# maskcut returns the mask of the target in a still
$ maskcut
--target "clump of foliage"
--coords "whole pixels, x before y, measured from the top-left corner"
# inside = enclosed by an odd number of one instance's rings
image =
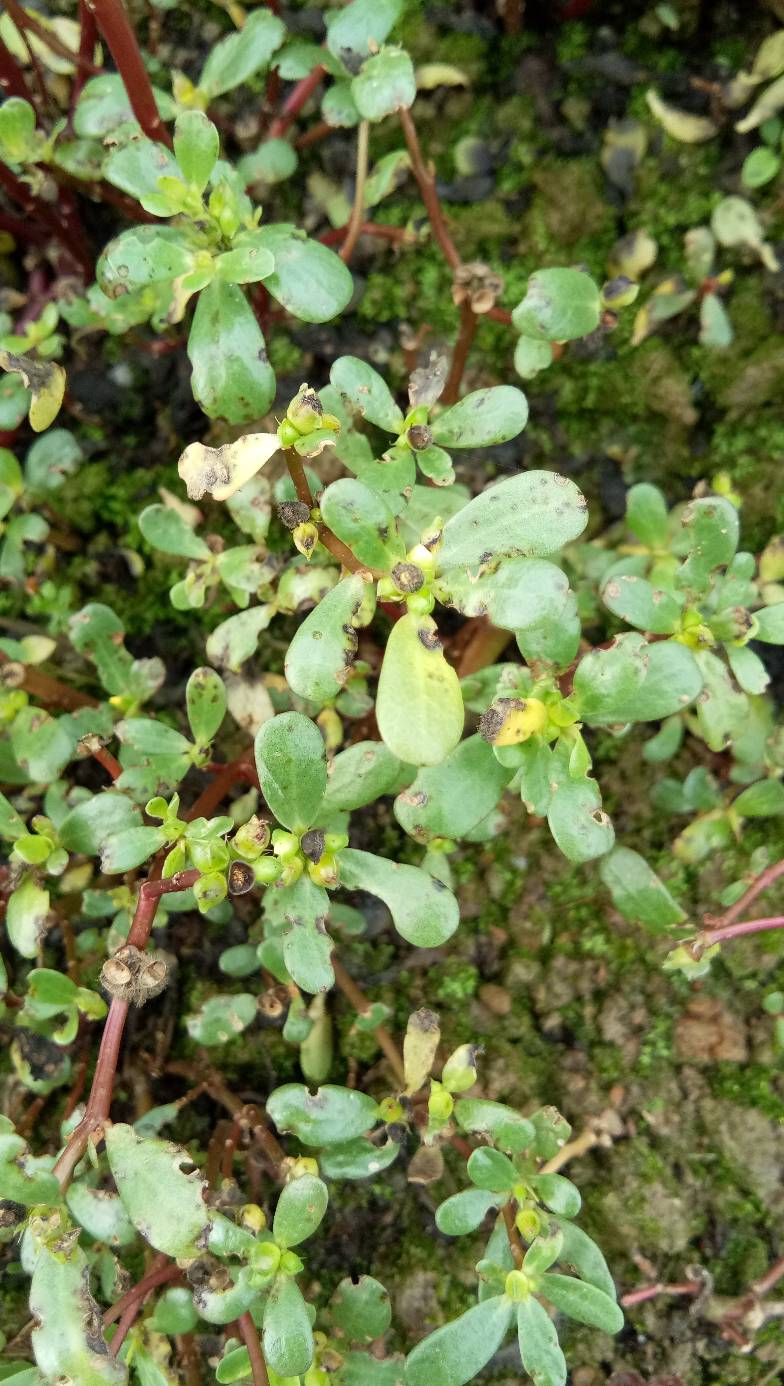
[[[741,548],[740,498],[721,474],[673,509],[648,481],[629,488],[624,521],[588,539],[589,505],[572,477],[535,467],[483,484],[482,453],[517,440],[528,423],[527,397],[516,383],[460,388],[481,319],[509,327],[509,372],[526,381],[593,347],[619,325],[656,253],[640,234],[626,239],[602,285],[580,265],[525,265],[523,294],[513,310],[498,308],[499,274],[456,249],[411,113],[418,86],[453,80],[447,66],[424,77],[395,36],[403,0],[359,0],[326,10],[326,44],[290,35],[274,8],[253,10],[214,46],[199,70],[154,87],[120,0],[94,0],[76,25],[9,6],[0,27],[0,184],[16,212],[2,213],[4,234],[30,242],[57,268],[52,294],[14,321],[12,294],[1,325],[0,579],[37,593],[39,563],[56,536],[59,496],[85,460],[78,434],[58,425],[73,350],[81,341],[184,339],[205,438],[180,450],[178,495],[167,491],[135,517],[140,541],[169,575],[171,608],[207,634],[198,666],[174,678],[161,656],[136,655],[134,633],[104,601],[66,612],[59,629],[0,638],[0,834],[8,850],[0,882],[10,969],[0,960],[3,1014],[16,1082],[36,1099],[64,1098],[48,1153],[37,1153],[35,1122],[0,1124],[0,1236],[30,1284],[31,1331],[9,1344],[0,1373],[20,1384],[174,1383],[207,1356],[215,1380],[286,1386],[459,1386],[475,1379],[514,1333],[523,1370],[537,1386],[564,1386],[568,1371],[557,1333],[564,1317],[614,1335],[624,1320],[602,1251],[579,1225],[580,1192],[559,1170],[570,1157],[570,1126],[551,1105],[525,1114],[485,1096],[478,1046],[443,1052],[438,1015],[415,1010],[398,1046],[388,1005],[362,992],[340,954],[365,933],[367,897],[381,903],[400,941],[441,961],[461,922],[451,859],[464,843],[490,843],[512,816],[547,822],[555,852],[594,871],[622,917],[669,939],[668,969],[700,977],[727,940],[784,922],[741,917],[784,867],[765,858],[720,899],[726,913],[694,927],[670,886],[635,847],[618,839],[592,762],[598,737],[638,741],[649,766],[672,762],[687,742],[732,757],[727,788],[702,765],[656,784],[657,804],[689,819],[672,844],[675,861],[691,865],[733,844],[747,822],[784,813],[784,746],[770,695],[765,646],[784,644],[784,566],[778,540],[758,556]],[[434,244],[452,273],[461,326],[451,357],[433,350],[411,365],[403,390],[364,355],[339,354],[325,379],[280,397],[264,334],[267,323],[329,324],[349,307],[356,289],[349,263],[368,216],[407,171],[416,179]],[[328,1294],[308,1271],[304,1242],[329,1236],[330,1200],[346,1181],[371,1181],[401,1161],[411,1185],[462,1184],[438,1202],[433,1225],[446,1238],[488,1233],[476,1270],[477,1302],[413,1345],[395,1339],[389,1291],[371,1275],[350,1273]],[[220,951],[218,978],[180,1019],[195,1053],[220,1054],[273,1014],[297,1077],[246,1103],[208,1062],[185,1066],[195,1083],[185,1097],[118,1121],[117,1066],[158,997],[173,996],[179,958],[152,933],[184,911],[201,916],[206,938],[238,921],[243,939]],[[689,284],[664,279],[636,314],[631,346],[696,306],[701,345],[722,350],[733,338],[717,247],[749,246],[765,266],[777,261],[749,203],[728,196],[686,241]],[[320,114],[328,129],[357,131],[353,202],[337,237],[306,232],[290,124],[323,85]],[[743,164],[748,188],[776,176],[781,36],[745,78],[747,88],[775,79],[737,128],[762,130],[766,145]],[[367,1078],[334,1085],[324,997],[336,986],[356,1010],[355,1029],[382,1063]],[[294,84],[255,150],[223,137],[234,92]],[[180,1114],[205,1091],[230,1114],[217,1169]],[[94,261],[79,220],[86,193],[117,213]],[[650,111],[676,139],[699,141],[713,132],[649,93]],[[369,169],[369,135],[382,122],[400,126],[402,144]],[[382,813],[400,828],[401,860],[369,848]],[[283,671],[258,674],[257,651],[267,637]],[[266,215],[279,183],[288,194],[286,221]],[[29,84],[60,78],[44,103]],[[39,438],[17,445],[24,418]]]

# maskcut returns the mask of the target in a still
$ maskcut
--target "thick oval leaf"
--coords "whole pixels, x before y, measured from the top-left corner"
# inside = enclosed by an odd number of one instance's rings
[[[436,1211],[436,1225],[444,1235],[455,1236],[466,1235],[476,1230],[481,1224],[490,1210],[496,1208],[505,1200],[501,1194],[482,1188],[478,1187],[464,1190],[446,1199]]]
[[[73,1183],[68,1190],[66,1200],[70,1213],[93,1239],[115,1247],[130,1245],[136,1239],[136,1230],[127,1215],[120,1199],[106,1190],[92,1187],[81,1181]]]
[[[725,750],[744,729],[748,719],[748,700],[746,695],[737,690],[723,661],[710,651],[697,651],[694,657],[702,677],[702,690],[696,708],[697,718],[702,736],[710,749],[716,753]]]
[[[495,386],[471,393],[438,416],[432,425],[434,443],[446,448],[466,448],[489,446],[507,441],[517,436],[525,427],[528,416],[528,403],[522,391],[512,386]]]
[[[532,1295],[517,1305],[518,1344],[524,1369],[529,1373],[535,1386],[565,1386],[567,1379],[566,1359],[559,1345],[556,1328],[543,1306]]]
[[[275,259],[275,272],[265,279],[265,288],[290,312],[302,321],[314,323],[325,322],[338,315],[348,305],[353,293],[353,282],[351,274],[340,258],[327,247],[309,238],[294,225],[281,223],[260,226],[257,235],[258,243],[270,251]]]
[[[655,931],[664,931],[683,921],[687,917],[667,888],[640,854],[628,848],[618,846],[601,862],[599,870],[603,881],[611,893],[614,905],[625,918],[643,923]]]
[[[613,849],[615,835],[611,821],[603,810],[600,791],[595,781],[590,779],[574,780],[565,778],[553,792],[547,815],[549,827],[559,848],[570,861],[578,863],[599,857]]]
[[[623,1312],[615,1301],[594,1286],[569,1276],[547,1273],[542,1276],[540,1283],[541,1293],[570,1318],[612,1334],[619,1332],[624,1322]]]
[[[387,572],[405,556],[405,546],[397,531],[394,515],[381,496],[359,480],[351,478],[341,478],[326,488],[320,499],[320,507],[325,523],[351,550],[360,562],[371,568]]]
[[[162,504],[153,504],[142,511],[138,517],[139,528],[145,540],[155,548],[165,553],[198,560],[210,558],[210,550],[206,544],[174,509]]]
[[[37,954],[40,940],[43,934],[49,912],[50,898],[49,891],[37,884],[32,875],[28,875],[11,894],[7,904],[6,927],[8,938],[16,952],[26,958],[34,958]]]
[[[556,1218],[552,1220],[561,1232],[563,1238],[559,1260],[574,1267],[581,1279],[594,1286],[612,1299],[616,1298],[615,1286],[601,1250],[583,1230],[570,1221]]]
[[[764,643],[779,644],[784,644],[784,602],[782,602],[759,609],[754,613],[758,628],[754,637]]]
[[[499,763],[491,747],[477,734],[461,742],[439,766],[420,770],[412,784],[396,798],[394,808],[395,815],[406,833],[425,843],[434,837],[463,837],[494,809],[514,772]]]
[[[570,268],[551,268],[537,271],[529,278],[526,296],[513,312],[512,319],[515,329],[528,336],[549,341],[564,341],[580,338],[593,332],[599,325],[602,304],[600,291],[590,276],[581,270]]]
[[[286,37],[286,30],[282,21],[266,7],[251,12],[246,18],[242,28],[223,39],[212,47],[199,79],[198,87],[210,100],[237,87],[268,67],[271,59]]]
[[[220,623],[210,634],[206,643],[206,656],[216,664],[236,673],[244,662],[255,653],[260,633],[268,627],[276,609],[273,604],[261,604],[237,614]]]
[[[647,546],[654,549],[666,547],[668,534],[668,513],[665,498],[660,490],[649,483],[639,483],[631,488],[627,494],[626,503],[626,521],[630,530]]]
[[[325,19],[327,26],[327,46],[331,54],[342,60],[345,55],[359,55],[363,57],[381,45],[404,10],[404,0],[354,0],[341,9],[331,9],[326,12]]]
[[[579,536],[587,524],[588,515],[585,498],[571,480],[557,474],[543,471],[530,471],[505,480],[483,492],[448,521],[444,529],[444,541],[438,556],[439,567],[444,570],[459,566],[475,568],[508,557],[539,557],[553,553]]]
[[[298,1245],[314,1233],[324,1218],[329,1201],[327,1188],[321,1179],[311,1174],[305,1173],[282,1188],[275,1210],[272,1232],[277,1242],[289,1248]]]
[[[350,889],[363,889],[381,899],[389,908],[395,927],[401,936],[416,947],[438,947],[454,933],[459,921],[459,907],[456,899],[442,882],[416,867],[387,860],[369,853],[346,848],[339,857],[340,883]]]
[[[51,1246],[45,1243],[36,1249],[30,1294],[30,1309],[35,1325],[32,1335],[33,1352],[43,1377],[48,1382],[62,1382],[64,1386],[122,1386],[128,1381],[128,1368],[109,1355],[100,1329],[101,1311],[90,1293],[88,1260],[83,1249],[64,1238],[54,1239]],[[98,1331],[90,1331],[97,1322]]]
[[[273,1370],[283,1377],[297,1377],[305,1373],[313,1360],[314,1345],[311,1324],[304,1299],[295,1281],[288,1276],[278,1275],[274,1281],[264,1308],[263,1329],[263,1348],[266,1361]]]
[[[363,119],[376,122],[398,110],[410,107],[416,96],[416,80],[413,64],[407,52],[403,48],[383,47],[381,51],[368,58],[351,84],[351,92],[359,114]]]
[[[227,705],[227,698],[225,686],[220,676],[213,670],[207,667],[200,667],[191,673],[186,686],[186,699],[188,718],[192,735],[196,744],[202,746],[210,743],[223,723]]]
[[[467,1173],[473,1184],[479,1189],[497,1193],[507,1193],[518,1180],[519,1176],[513,1163],[506,1154],[487,1146],[481,1146],[472,1152],[467,1163]]]
[[[461,1098],[455,1105],[455,1117],[459,1126],[466,1131],[487,1136],[496,1145],[510,1154],[517,1154],[532,1148],[536,1139],[536,1131],[532,1122],[504,1104],[485,1099]]]
[[[204,1046],[222,1046],[237,1038],[257,1018],[258,1012],[256,997],[249,993],[234,993],[211,995],[194,1013],[184,1015],[185,1026],[191,1039]]]
[[[285,903],[280,904],[289,926],[283,936],[283,956],[286,967],[295,983],[305,991],[314,994],[328,990],[334,984],[334,974],[331,962],[332,942],[326,931],[326,925],[329,908],[329,898],[326,891],[313,883],[304,873],[293,885],[285,888]]]
[[[321,1172],[329,1179],[360,1179],[369,1178],[383,1171],[395,1162],[401,1146],[389,1139],[383,1145],[376,1145],[364,1138],[359,1138],[342,1144],[334,1145],[323,1151],[319,1158]]]
[[[633,633],[626,633],[615,638],[608,647],[594,650],[583,657],[574,673],[573,692],[582,719],[591,724],[603,724],[622,721],[616,712],[616,706],[630,706],[645,677],[647,669],[648,647],[643,637]]]
[[[330,382],[371,423],[391,434],[398,435],[402,430],[404,417],[382,376],[363,360],[353,356],[342,356],[335,361],[330,370]]]
[[[255,744],[255,757],[262,791],[273,814],[284,826],[298,833],[304,832],[315,821],[323,800],[327,782],[327,772],[324,742],[316,724],[299,712],[289,712],[277,716],[264,723],[257,733]]]
[[[197,251],[185,232],[178,227],[143,225],[131,228],[109,242],[99,258],[96,268],[96,278],[103,291],[111,300],[154,284],[169,283],[201,269],[203,282],[208,282],[212,272],[209,253]],[[201,286],[197,278],[192,286],[194,291]]]
[[[321,1086],[312,1094],[305,1085],[291,1083],[275,1089],[267,1100],[267,1112],[280,1132],[292,1132],[303,1144],[314,1147],[332,1147],[341,1145],[363,1135],[375,1125],[378,1119],[378,1108],[374,1099],[361,1091],[333,1085]]]
[[[408,1357],[406,1363],[406,1386],[463,1386],[474,1378],[490,1360],[503,1342],[511,1325],[514,1306],[506,1296],[494,1296],[475,1305],[457,1319],[447,1323],[417,1345]]]
[[[355,743],[329,761],[325,805],[336,809],[352,811],[373,802],[386,795],[396,793],[402,786],[411,782],[416,772],[414,768],[400,761],[383,742],[364,741]]]
[[[367,1345],[383,1335],[391,1324],[391,1308],[389,1295],[382,1283],[367,1275],[361,1275],[356,1282],[349,1278],[342,1279],[330,1301],[331,1316],[341,1336],[349,1342]]]
[[[110,1167],[119,1194],[130,1220],[150,1245],[174,1258],[197,1256],[207,1234],[209,1225],[208,1210],[203,1197],[205,1186],[202,1180],[185,1174],[180,1166],[190,1160],[185,1150],[159,1139],[143,1139],[127,1124],[112,1124],[105,1131],[106,1149]]]
[[[601,593],[602,599],[610,611],[639,630],[659,634],[671,634],[679,627],[684,602],[666,591],[656,588],[643,577],[628,574],[611,577],[605,584]]]
[[[134,869],[142,864],[155,854],[167,841],[164,829],[144,826],[138,827],[123,828],[116,832],[112,830],[107,836],[101,849],[101,870],[108,874],[115,874]]]
[[[78,136],[101,140],[113,130],[134,120],[134,115],[124,83],[119,73],[102,73],[86,82],[77,105],[73,123],[75,132]],[[166,120],[173,118],[176,108],[172,98],[163,90],[153,87],[153,94],[159,114]]]
[[[698,695],[703,685],[703,678],[694,655],[683,645],[675,641],[661,641],[648,645],[645,652],[646,666],[644,678],[628,701],[617,700],[610,721],[621,723],[660,720],[685,709]]]
[[[581,1197],[578,1190],[571,1181],[556,1173],[545,1173],[531,1177],[532,1186],[545,1205],[554,1212],[564,1217],[574,1218],[579,1213],[581,1205]]]
[[[408,613],[393,626],[386,648],[378,684],[376,715],[381,736],[393,754],[407,763],[420,766],[440,764],[459,742],[463,730],[464,710],[458,677],[453,667],[446,662],[433,619]]]
[[[264,338],[241,287],[216,278],[200,293],[189,335],[187,350],[192,369],[192,386],[194,397],[209,417],[226,419],[230,423],[240,423],[262,416],[272,404],[275,392],[275,376],[268,359]]]
[[[678,572],[677,579],[680,586],[702,590],[708,581],[708,576],[716,567],[729,565],[737,549],[739,534],[739,521],[737,508],[729,501],[717,495],[693,500],[684,510],[681,523],[689,538],[690,553]]]
[[[112,790],[106,790],[93,796],[69,812],[59,826],[59,842],[67,851],[94,855],[100,852],[108,835],[142,825],[141,811],[124,795]]]

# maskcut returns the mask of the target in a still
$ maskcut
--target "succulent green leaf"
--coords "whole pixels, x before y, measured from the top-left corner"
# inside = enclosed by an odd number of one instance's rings
[[[389,1294],[381,1283],[370,1276],[362,1275],[356,1282],[349,1278],[343,1279],[335,1291],[330,1302],[331,1317],[341,1337],[351,1343],[368,1345],[387,1331],[391,1322],[391,1308]]]
[[[110,832],[105,839],[101,851],[101,870],[108,874],[116,874],[131,870],[141,865],[156,853],[166,842],[165,829],[142,826],[121,829],[117,832]]]
[[[398,795],[394,807],[395,816],[405,831],[419,841],[426,842],[435,837],[463,837],[493,810],[513,774],[513,769],[500,765],[489,745],[477,734],[461,742],[439,766],[421,769],[412,784]]]
[[[732,809],[743,817],[751,818],[777,816],[784,813],[784,786],[780,781],[772,779],[763,779],[749,786],[741,792],[733,802]]]
[[[63,1229],[59,1240],[52,1234],[37,1250],[32,1277],[29,1306],[35,1325],[32,1335],[32,1345],[37,1365],[47,1382],[57,1381],[64,1386],[125,1386],[128,1380],[127,1367],[110,1356],[100,1329],[91,1331],[93,1325],[100,1324],[101,1312],[89,1290],[89,1267],[85,1252]]]
[[[329,1179],[361,1179],[373,1177],[390,1166],[398,1156],[400,1145],[390,1139],[381,1145],[376,1145],[362,1137],[345,1143],[331,1146],[320,1154],[319,1161],[321,1172]]]
[[[530,1376],[535,1386],[566,1386],[567,1376],[566,1360],[559,1345],[556,1328],[543,1306],[531,1295],[517,1305],[518,1344],[524,1369]]]
[[[582,1280],[592,1285],[614,1300],[616,1296],[615,1286],[609,1271],[603,1254],[594,1241],[579,1227],[571,1221],[555,1218],[550,1221],[560,1230],[563,1239],[559,1258],[561,1262],[573,1266]]]
[[[25,1140],[16,1134],[12,1122],[7,1117],[0,1117],[0,1199],[30,1207],[40,1204],[56,1204],[60,1197],[58,1181],[49,1168],[50,1161],[31,1156]]]
[[[274,54],[281,46],[286,36],[286,30],[282,21],[267,8],[250,12],[242,28],[226,37],[213,46],[199,77],[198,87],[209,100],[236,88],[267,68]]]
[[[326,123],[333,128],[348,129],[355,127],[361,120],[351,91],[351,80],[340,80],[335,82],[327,89],[322,100],[321,110],[322,116]]]
[[[45,434],[35,440],[29,449],[25,461],[25,484],[28,492],[48,497],[62,486],[67,477],[76,471],[84,455],[80,446],[69,430],[62,428],[49,428]],[[4,481],[2,466],[0,462],[0,484]]]
[[[68,851],[92,855],[99,853],[109,835],[140,826],[142,821],[140,810],[124,795],[111,789],[94,795],[70,811],[59,826],[59,837],[61,845]]]
[[[574,675],[573,692],[581,717],[590,724],[622,721],[614,709],[618,706],[632,705],[636,694],[645,679],[648,647],[642,635],[626,633],[616,637],[607,648],[593,650],[580,661]]]
[[[660,490],[649,483],[639,483],[631,488],[627,494],[626,503],[626,519],[629,528],[643,544],[653,549],[659,549],[667,547],[668,531],[668,513],[665,498]]]
[[[503,1342],[511,1325],[514,1306],[506,1296],[494,1296],[475,1305],[457,1319],[447,1323],[419,1343],[408,1356],[406,1363],[406,1386],[463,1386],[474,1378],[490,1360]]]
[[[548,809],[548,824],[558,847],[571,862],[580,863],[600,857],[612,849],[615,835],[611,821],[602,809],[601,792],[593,779],[573,780],[565,777],[554,790]]]
[[[684,710],[699,694],[703,685],[703,678],[695,656],[683,645],[675,641],[661,641],[648,645],[644,651],[645,671],[643,680],[625,702],[618,697],[608,721],[620,723],[659,720]],[[590,718],[595,723],[599,713]]]
[[[164,144],[142,137],[121,145],[110,152],[103,163],[103,174],[107,181],[137,200],[149,212],[157,216],[168,216],[175,210],[161,193],[158,183],[159,178],[170,178],[182,183],[179,167],[173,155]]]
[[[550,341],[523,335],[518,338],[514,354],[514,365],[517,372],[525,381],[533,378],[552,364],[553,356]]]
[[[548,1272],[541,1277],[540,1285],[541,1293],[565,1314],[579,1322],[612,1334],[619,1332],[623,1325],[624,1317],[621,1309],[615,1301],[594,1286],[571,1277]]]
[[[747,646],[727,646],[726,651],[729,665],[735,679],[743,691],[754,696],[765,692],[770,682],[770,677],[764,663],[754,651]]]
[[[113,1247],[129,1246],[136,1239],[136,1231],[127,1214],[119,1197],[104,1189],[95,1188],[82,1181],[71,1183],[66,1195],[66,1201],[69,1211],[75,1220],[93,1239]]]
[[[331,54],[342,60],[344,55],[366,55],[382,44],[403,12],[405,0],[353,0],[349,5],[337,10],[330,10],[326,12],[327,36],[327,46]]]
[[[280,1132],[292,1132],[304,1145],[315,1147],[335,1147],[354,1140],[369,1130],[378,1121],[378,1108],[374,1099],[362,1092],[333,1085],[320,1086],[313,1094],[304,1085],[291,1083],[275,1089],[268,1098],[266,1110]]]
[[[273,1224],[273,1235],[278,1243],[287,1247],[296,1246],[314,1234],[323,1220],[328,1206],[328,1189],[321,1179],[311,1174],[305,1173],[283,1187],[275,1209]]]
[[[757,624],[755,638],[764,643],[777,644],[784,644],[784,602],[782,602],[759,609],[754,613]]]
[[[581,270],[569,268],[551,268],[538,271],[530,276],[525,297],[513,312],[512,321],[516,330],[532,338],[549,341],[567,341],[587,336],[598,327],[601,314],[601,293],[591,277]]]
[[[74,119],[74,129],[76,134],[81,137],[101,140],[113,130],[134,120],[133,112],[125,85],[119,73],[102,73],[86,81],[76,108]],[[159,114],[166,120],[173,118],[176,108],[171,96],[163,90],[153,87],[153,94]]]
[[[264,1308],[263,1329],[263,1346],[265,1358],[269,1366],[281,1376],[299,1376],[305,1374],[313,1359],[314,1345],[311,1325],[304,1299],[295,1281],[288,1276],[278,1275],[274,1281]]]
[[[16,952],[27,959],[37,956],[39,942],[44,930],[49,911],[50,898],[48,890],[38,885],[32,876],[27,876],[11,894],[8,901],[6,915],[6,929],[8,938]]]
[[[677,581],[681,587],[702,590],[707,583],[710,573],[718,567],[728,565],[736,553],[739,535],[739,519],[736,507],[723,497],[711,496],[692,501],[683,512],[681,523],[688,537],[690,548],[689,556],[682,565],[677,575]]]
[[[0,837],[13,841],[25,835],[27,831],[23,820],[6,797],[0,793]]]
[[[296,151],[288,140],[280,138],[270,138],[265,140],[253,151],[241,157],[237,162],[237,168],[246,186],[251,187],[259,183],[272,184],[284,181],[292,176],[298,165],[298,156]]]
[[[533,736],[517,748],[519,765],[521,798],[529,813],[538,816],[546,816],[552,797],[554,780],[552,748],[540,737]]]
[[[489,446],[510,440],[518,435],[525,427],[528,416],[528,403],[522,391],[512,386],[494,386],[471,393],[436,417],[432,425],[434,443],[446,448],[468,448]]]
[[[195,743],[200,746],[207,746],[216,735],[224,719],[227,705],[226,688],[219,674],[209,667],[200,667],[192,672],[186,686],[186,701],[189,724]]]
[[[416,79],[412,61],[405,49],[389,46],[367,58],[351,84],[351,92],[358,111],[363,119],[376,122],[402,108],[410,108],[416,96]]]
[[[472,1152],[467,1163],[467,1173],[472,1182],[477,1188],[496,1193],[508,1193],[518,1180],[518,1174],[514,1165],[507,1155],[489,1146],[480,1146]]]
[[[184,1019],[188,1034],[196,1043],[208,1046],[223,1045],[238,1037],[256,1018],[258,1013],[256,997],[248,993],[219,994],[209,997],[196,1012],[186,1015]]]
[[[709,748],[716,753],[725,750],[743,730],[748,716],[748,697],[736,689],[724,662],[709,650],[697,651],[694,657],[701,674],[703,687],[695,709],[701,734]]]
[[[275,262],[272,253],[262,242],[259,228],[242,231],[233,239],[232,248],[218,256],[215,263],[215,272],[218,277],[234,284],[256,283],[269,277],[274,272]]]
[[[405,556],[405,547],[397,532],[394,515],[381,496],[358,479],[342,477],[326,488],[320,499],[320,507],[325,523],[351,550],[360,562],[372,568],[386,572]]]
[[[12,749],[18,763],[34,783],[47,783],[55,780],[71,757],[73,749],[72,741],[62,723],[62,719],[55,719],[40,709],[28,705],[18,712],[11,726],[10,740]]]
[[[295,832],[302,833],[315,822],[324,797],[327,781],[326,757],[323,739],[316,724],[299,712],[282,713],[264,723],[257,734],[255,742],[256,764],[263,793],[272,812],[281,824]]]
[[[532,1122],[506,1105],[485,1099],[460,1098],[455,1105],[455,1116],[458,1126],[465,1131],[486,1136],[494,1144],[510,1154],[521,1153],[533,1147],[536,1136],[536,1132]]]
[[[381,899],[389,909],[396,929],[406,941],[417,947],[427,948],[440,946],[454,933],[459,921],[459,909],[456,899],[443,883],[419,868],[388,860],[369,853],[353,849],[345,849],[339,856],[340,884],[350,889],[363,889]]]
[[[353,811],[397,791],[412,780],[416,772],[414,768],[400,761],[383,742],[363,741],[354,744],[338,754],[329,762],[325,806],[340,810]]]
[[[220,623],[211,633],[206,642],[206,655],[213,663],[236,673],[244,662],[255,653],[259,636],[268,626],[275,613],[275,607],[271,604],[261,604],[237,614]]]
[[[541,557],[555,552],[581,534],[587,522],[586,500],[572,481],[557,474],[543,471],[529,471],[510,478],[492,486],[475,498],[448,521],[444,529],[444,541],[438,556],[439,568],[444,571],[459,566],[474,568],[510,557]]]
[[[599,869],[603,882],[610,892],[615,906],[625,918],[643,923],[656,932],[665,931],[686,919],[685,913],[666,887],[640,854],[629,848],[618,846],[601,861]]]
[[[105,1136],[108,1161],[119,1194],[131,1222],[151,1246],[174,1258],[195,1257],[205,1242],[209,1226],[208,1209],[203,1197],[205,1186],[203,1181],[183,1172],[182,1165],[190,1160],[187,1153],[179,1147],[155,1138],[142,1139],[128,1124],[113,1124],[106,1129]]]
[[[612,576],[605,584],[601,593],[602,599],[609,610],[637,629],[657,634],[671,634],[679,627],[684,602],[669,592],[656,588],[644,578],[631,574]]]
[[[433,619],[408,613],[394,624],[388,640],[378,684],[376,712],[380,733],[391,752],[406,763],[420,766],[440,764],[459,742],[463,730],[464,712],[458,677],[453,667],[446,662]]]
[[[192,387],[194,396],[209,417],[226,419],[230,423],[243,423],[263,415],[271,405],[275,390],[275,376],[268,359],[264,338],[241,287],[216,278],[200,294],[191,326],[187,350],[192,369]]]
[[[503,1194],[477,1187],[464,1190],[446,1199],[436,1211],[436,1224],[441,1232],[450,1236],[460,1236],[469,1234],[479,1227],[490,1210],[497,1207],[506,1200]]]
[[[351,273],[338,256],[327,247],[307,237],[305,233],[292,224],[280,223],[261,226],[256,234],[259,245],[271,252],[275,262],[275,272],[265,279],[265,288],[294,316],[305,322],[318,323],[332,319],[346,308],[352,296],[354,287]]]
[[[166,1289],[156,1300],[153,1314],[147,1322],[154,1331],[173,1335],[190,1332],[197,1326],[198,1318],[190,1292],[186,1287],[174,1286]]]
[[[280,904],[289,926],[283,934],[283,956],[286,967],[295,983],[305,991],[314,994],[330,989],[334,983],[334,974],[331,961],[332,942],[326,930],[329,907],[329,898],[326,891],[312,882],[306,874],[290,886],[285,888],[285,904]]]
[[[219,154],[220,141],[217,128],[202,111],[194,109],[181,112],[176,119],[174,134],[174,150],[177,162],[187,182],[201,193],[206,188]]]
[[[578,1190],[571,1181],[556,1173],[544,1173],[531,1177],[531,1184],[542,1201],[552,1211],[564,1217],[573,1218],[580,1212],[581,1198]]]
[[[368,421],[390,434],[397,435],[401,432],[404,420],[403,413],[395,401],[383,377],[367,363],[359,358],[351,356],[342,356],[335,361],[330,370],[330,382]]]

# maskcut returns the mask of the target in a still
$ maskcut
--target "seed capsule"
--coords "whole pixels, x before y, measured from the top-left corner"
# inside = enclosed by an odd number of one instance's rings
[[[255,873],[251,865],[242,861],[233,861],[230,866],[228,874],[228,888],[231,895],[241,895],[250,891],[256,883]]]

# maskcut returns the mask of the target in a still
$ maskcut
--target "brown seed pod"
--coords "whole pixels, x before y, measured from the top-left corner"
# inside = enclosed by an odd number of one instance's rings
[[[424,575],[421,568],[417,564],[410,562],[402,562],[395,565],[391,575],[399,591],[407,593],[413,593],[421,589],[424,583]]]
[[[278,504],[277,510],[278,516],[284,526],[290,530],[294,530],[297,526],[310,520],[310,508],[303,502],[297,500],[293,501],[284,501]]]
[[[303,853],[308,860],[315,864],[321,859],[325,848],[325,835],[323,831],[318,829],[310,829],[302,836],[300,845]]]
[[[171,969],[170,961],[163,952],[145,953],[133,946],[125,944],[103,964],[100,977],[101,984],[105,992],[113,998],[138,1006],[143,1005],[163,990],[168,980]]]
[[[231,863],[228,873],[228,888],[229,894],[235,896],[244,894],[250,891],[255,884],[255,874],[252,867],[248,863],[237,860]]]
[[[170,967],[168,961],[162,953],[157,953],[146,960],[138,975],[136,986],[135,1004],[140,1006],[160,993],[166,986],[170,972]]]
[[[414,425],[408,431],[407,438],[411,448],[415,451],[424,451],[432,445],[433,441],[433,436],[432,429],[426,425]]]

